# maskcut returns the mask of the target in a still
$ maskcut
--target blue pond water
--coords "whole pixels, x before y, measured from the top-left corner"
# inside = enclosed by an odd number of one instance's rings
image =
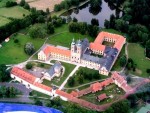
[[[25,104],[19,104],[5,103],[0,103],[0,113],[62,113],[62,112],[53,108],[51,108],[40,106],[31,105]]]

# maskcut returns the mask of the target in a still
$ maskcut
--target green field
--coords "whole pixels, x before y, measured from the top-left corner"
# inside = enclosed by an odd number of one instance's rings
[[[149,77],[148,73],[146,73],[146,69],[150,69],[150,60],[147,60],[145,57],[144,52],[144,48],[142,47],[138,44],[133,43],[129,43],[128,48],[129,59],[130,58],[132,58],[135,64],[137,64],[137,67],[136,72],[133,72],[131,71],[133,74],[144,77]]]
[[[32,42],[35,47],[36,50],[40,48],[42,45],[44,41],[44,39],[36,39],[36,40],[29,37],[28,35],[19,34],[15,36],[12,36],[10,41],[6,43],[4,43],[2,48],[0,48],[0,63],[3,64],[3,63],[6,64],[10,64],[19,63],[24,61],[28,58],[30,57],[26,54],[25,55],[24,49],[24,45],[28,42]],[[14,43],[14,39],[18,39],[19,41],[18,43]]]
[[[16,6],[14,7],[7,8],[3,7],[5,8],[0,8],[0,16],[2,16],[8,18],[15,18],[19,19],[23,18],[23,13],[25,16],[30,14],[31,13],[27,10],[19,6]]]
[[[0,26],[3,26],[10,22],[12,21],[4,17],[0,17]]]

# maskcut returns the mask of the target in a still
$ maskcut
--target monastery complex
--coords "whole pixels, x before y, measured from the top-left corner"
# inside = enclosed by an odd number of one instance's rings
[[[123,46],[126,42],[126,40],[123,36],[106,32],[100,32],[98,36],[96,38],[94,42],[90,43],[89,43],[88,39],[81,40],[75,41],[74,38],[71,44],[71,50],[67,49],[64,47],[54,47],[56,46],[46,44],[41,50],[38,54],[38,59],[40,60],[44,60],[44,61],[48,60],[52,58],[60,60],[59,59],[68,61],[78,63],[85,66],[89,68],[92,68],[96,70],[99,70],[99,73],[104,75],[108,75],[119,54]],[[107,46],[106,46],[102,44],[104,41],[114,43],[113,47]],[[103,57],[98,57],[98,55],[101,56]]]

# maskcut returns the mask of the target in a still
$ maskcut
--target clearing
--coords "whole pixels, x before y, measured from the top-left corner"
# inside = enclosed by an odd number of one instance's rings
[[[149,77],[148,73],[146,73],[146,69],[149,69],[150,67],[150,60],[147,60],[145,57],[144,48],[139,45],[140,44],[133,43],[129,43],[128,48],[128,49],[129,58],[132,58],[135,64],[137,64],[137,68],[135,72],[132,71],[130,72],[136,75],[138,75],[144,77]]]
[[[24,18],[23,14],[26,16],[30,14],[31,13],[27,10],[19,6],[13,6],[15,7],[5,8],[1,8],[0,11],[0,16],[2,16],[8,18],[14,18],[19,19]]]
[[[2,17],[0,15],[0,27],[5,25],[10,22],[12,21],[4,17]]]

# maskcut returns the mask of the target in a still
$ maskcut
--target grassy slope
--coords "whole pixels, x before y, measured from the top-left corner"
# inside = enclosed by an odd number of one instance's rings
[[[0,17],[0,26],[3,26],[10,22],[12,21],[4,17]]]
[[[135,74],[143,77],[147,77],[150,76],[146,73],[146,69],[150,68],[150,61],[146,59],[145,58],[144,52],[144,48],[142,48],[139,44],[131,43],[130,43],[128,47],[128,50],[129,58],[132,58],[135,63],[136,65],[137,63],[137,69],[141,70],[143,72],[141,74],[138,72],[137,71],[132,74]]]
[[[27,10],[19,6],[15,6],[13,7],[7,8],[3,7],[5,8],[0,8],[0,16],[8,17],[15,18],[19,18],[17,19],[23,18],[23,14],[28,15],[29,15],[30,12]]]
[[[24,49],[24,45],[28,42],[32,42],[34,45],[36,50],[41,47],[44,41],[44,39],[36,39],[36,40],[29,37],[30,36],[18,34],[16,37],[15,35],[15,39],[18,39],[19,41],[19,43],[14,43],[14,42],[13,38],[14,36],[12,36],[10,41],[9,42],[4,44],[2,48],[0,48],[0,62],[1,64],[5,63],[6,64],[10,64],[22,62],[26,60],[29,56],[25,54]]]

